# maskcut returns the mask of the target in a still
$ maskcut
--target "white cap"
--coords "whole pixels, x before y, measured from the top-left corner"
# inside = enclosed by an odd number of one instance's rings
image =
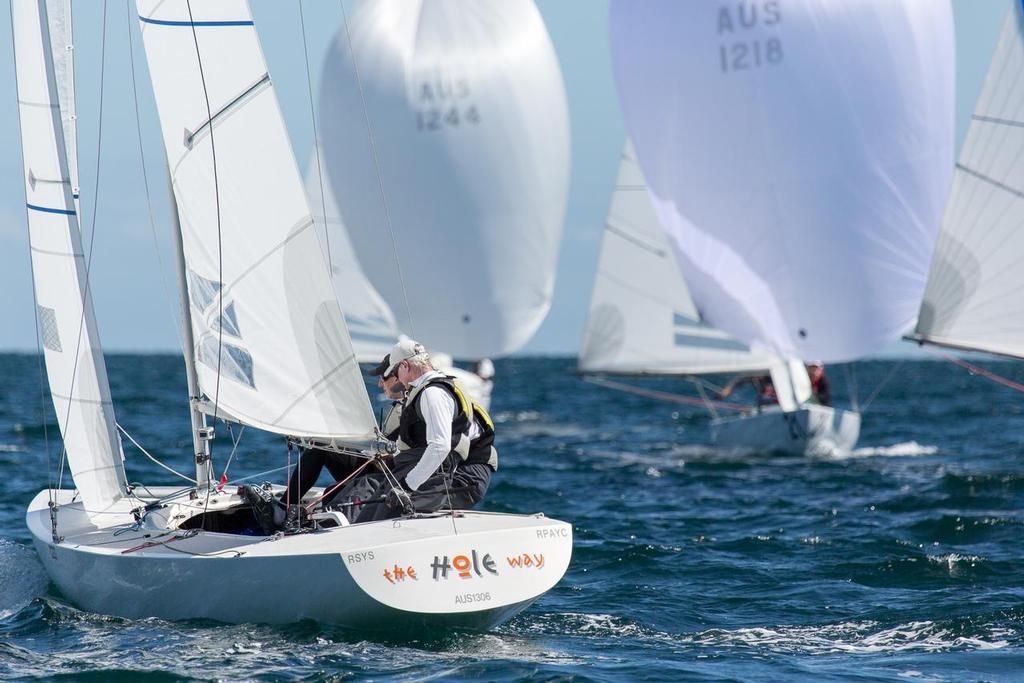
[[[401,361],[415,357],[425,353],[425,347],[414,340],[407,338],[401,338],[392,348],[389,355],[391,363],[384,374],[385,378],[392,373]]]

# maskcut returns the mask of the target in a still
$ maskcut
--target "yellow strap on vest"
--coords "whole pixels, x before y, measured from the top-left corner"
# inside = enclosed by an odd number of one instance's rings
[[[470,419],[472,415],[472,411],[469,403],[462,392],[454,382],[448,383],[448,385],[454,392],[460,404],[462,412]]]
[[[474,413],[482,419],[489,429],[494,430],[494,427],[492,419],[483,407],[476,403],[473,403],[473,407]]]

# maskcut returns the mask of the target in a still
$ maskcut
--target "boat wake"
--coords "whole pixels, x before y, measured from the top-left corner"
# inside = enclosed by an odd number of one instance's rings
[[[5,619],[17,613],[37,597],[45,593],[48,585],[48,579],[32,548],[5,538],[0,538],[0,619]]]
[[[854,449],[849,457],[871,457],[882,456],[899,457],[929,455],[935,454],[939,450],[937,446],[919,444],[915,441],[909,441],[888,446],[870,447],[865,447]]]

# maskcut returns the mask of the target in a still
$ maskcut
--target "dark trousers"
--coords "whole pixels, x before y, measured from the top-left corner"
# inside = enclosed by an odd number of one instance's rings
[[[352,455],[314,448],[310,448],[303,451],[289,481],[287,491],[283,500],[291,504],[297,504],[305,494],[316,482],[325,466],[335,480],[340,481],[348,477],[367,460]]]
[[[453,474],[450,463],[453,459],[450,455],[444,466],[434,475],[428,479],[411,496],[416,512],[430,512],[446,509],[470,509],[482,500],[488,488],[493,471],[487,464],[461,464],[455,467]],[[355,518],[354,522],[376,521],[400,516],[404,512],[399,508],[392,508],[382,501],[365,506]],[[396,462],[395,477],[404,484],[405,477],[415,464],[414,462],[403,468]],[[378,498],[386,496],[393,486],[387,481],[381,484],[369,498]]]

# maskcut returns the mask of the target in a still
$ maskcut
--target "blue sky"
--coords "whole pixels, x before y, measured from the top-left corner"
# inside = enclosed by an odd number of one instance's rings
[[[92,283],[102,342],[107,351],[157,351],[178,349],[176,286],[169,237],[167,190],[156,114],[145,73],[144,55],[135,33],[143,142],[153,197],[154,230],[150,223],[141,176],[131,92],[127,33],[134,3],[112,0],[107,3],[107,59],[99,187],[96,183],[101,32],[104,2],[77,2],[75,22],[83,224],[87,244],[92,237],[93,199],[97,196]],[[582,333],[602,228],[625,134],[614,91],[607,46],[607,0],[537,0],[560,60],[567,91],[572,130],[572,178],[553,305],[548,318],[523,353],[576,353]],[[0,50],[0,219],[0,350],[36,350],[12,50]],[[272,0],[250,0],[301,169],[306,167],[313,139],[298,16],[294,4]],[[962,140],[1009,0],[953,0],[957,32],[957,140]],[[337,3],[305,0],[306,32],[316,89],[320,63],[341,17]],[[9,19],[0,19],[0,45],[11,45]]]

